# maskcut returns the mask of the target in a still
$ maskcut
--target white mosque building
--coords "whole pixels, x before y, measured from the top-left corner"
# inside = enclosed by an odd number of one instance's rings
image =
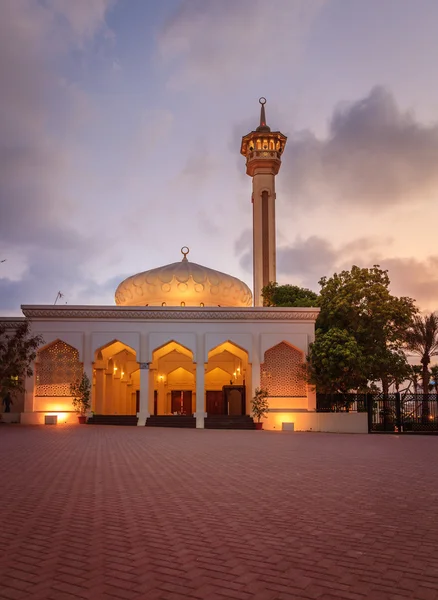
[[[42,335],[45,344],[38,351],[33,377],[27,379],[24,397],[16,399],[12,413],[2,417],[11,419],[18,411],[21,424],[78,423],[71,403],[69,384],[85,371],[92,382],[92,409],[94,422],[206,427],[242,425],[250,420],[251,410],[250,402],[256,388],[261,387],[268,391],[270,409],[263,428],[280,430],[367,431],[366,415],[317,414],[315,391],[304,382],[301,373],[310,344],[314,339],[318,308],[284,308],[264,307],[261,292],[263,286],[276,279],[275,180],[287,140],[283,133],[270,131],[265,118],[265,100],[261,99],[260,125],[242,139],[241,152],[246,160],[246,172],[252,178],[253,232],[253,295],[246,284],[236,278],[190,261],[188,248],[182,248],[183,260],[130,276],[117,287],[114,306],[22,305],[22,312],[32,325],[32,331]],[[13,327],[18,318],[2,318]]]

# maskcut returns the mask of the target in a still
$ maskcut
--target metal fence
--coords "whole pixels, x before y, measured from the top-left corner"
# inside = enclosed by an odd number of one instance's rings
[[[369,432],[423,433],[438,433],[438,395],[434,393],[424,394],[382,394],[317,394],[317,412],[368,412],[368,426]]]

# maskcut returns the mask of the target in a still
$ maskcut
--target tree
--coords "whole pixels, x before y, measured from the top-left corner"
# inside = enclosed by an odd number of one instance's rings
[[[319,306],[319,298],[318,294],[308,289],[293,285],[279,285],[275,282],[271,282],[261,290],[265,306],[290,307],[315,307]]]
[[[0,390],[2,394],[15,391],[24,391],[24,378],[33,376],[32,362],[36,359],[37,348],[44,342],[40,335],[32,335],[29,321],[25,320],[12,330],[6,323],[0,324]]]
[[[80,378],[70,384],[70,393],[72,397],[72,404],[74,409],[80,416],[84,416],[90,407],[91,383],[85,371]]]
[[[432,313],[424,316],[418,315],[414,315],[410,326],[407,330],[405,336],[405,344],[408,349],[420,356],[420,360],[422,367],[422,376],[423,398],[422,414],[423,420],[427,420],[429,415],[428,393],[430,377],[429,366],[432,356],[438,355],[438,313]]]
[[[254,396],[251,401],[252,412],[257,419],[257,423],[261,423],[261,418],[265,418],[267,413],[269,409],[268,392],[267,390],[259,388],[255,388]]]
[[[409,381],[413,384],[414,394],[418,394],[418,387],[421,379],[422,371],[422,366],[420,365],[410,365],[408,376]]]
[[[430,371],[433,378],[433,387],[435,388],[435,392],[438,396],[438,364],[436,364],[431,367]]]
[[[363,377],[365,362],[362,350],[353,335],[346,330],[333,327],[326,332],[317,329],[315,342],[311,344],[308,359],[308,381],[315,385],[318,391],[322,393],[347,393],[351,390],[366,387],[368,381]]]
[[[344,366],[344,376],[340,367],[337,372],[336,385],[340,391],[364,389],[374,382],[380,381],[384,394],[388,395],[390,383],[400,379],[406,371],[406,359],[400,348],[405,332],[417,310],[412,299],[404,297],[398,298],[390,294],[388,273],[375,264],[372,268],[360,268],[354,265],[350,271],[344,271],[329,278],[324,277],[320,280],[321,290],[319,301],[321,311],[317,320],[316,340],[309,354],[311,381],[319,387],[325,378],[323,371],[327,364],[335,365],[337,361]],[[332,338],[337,342],[333,345]]]

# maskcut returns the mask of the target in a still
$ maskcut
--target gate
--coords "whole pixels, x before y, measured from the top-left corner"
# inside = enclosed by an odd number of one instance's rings
[[[435,394],[403,394],[398,393],[386,395],[382,394],[368,396],[368,418],[369,432],[418,433],[438,433],[438,396]]]

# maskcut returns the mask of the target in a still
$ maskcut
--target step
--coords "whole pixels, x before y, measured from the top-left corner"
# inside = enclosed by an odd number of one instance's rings
[[[196,420],[193,416],[177,415],[159,415],[157,416],[150,416],[146,421],[146,426],[153,427],[163,427],[186,428],[196,428]]]
[[[131,426],[136,426],[138,420],[136,415],[95,415],[87,420],[87,424],[94,425],[108,425]]]
[[[255,430],[255,425],[253,419],[248,415],[212,415],[205,418],[204,427],[207,429],[226,429]]]

